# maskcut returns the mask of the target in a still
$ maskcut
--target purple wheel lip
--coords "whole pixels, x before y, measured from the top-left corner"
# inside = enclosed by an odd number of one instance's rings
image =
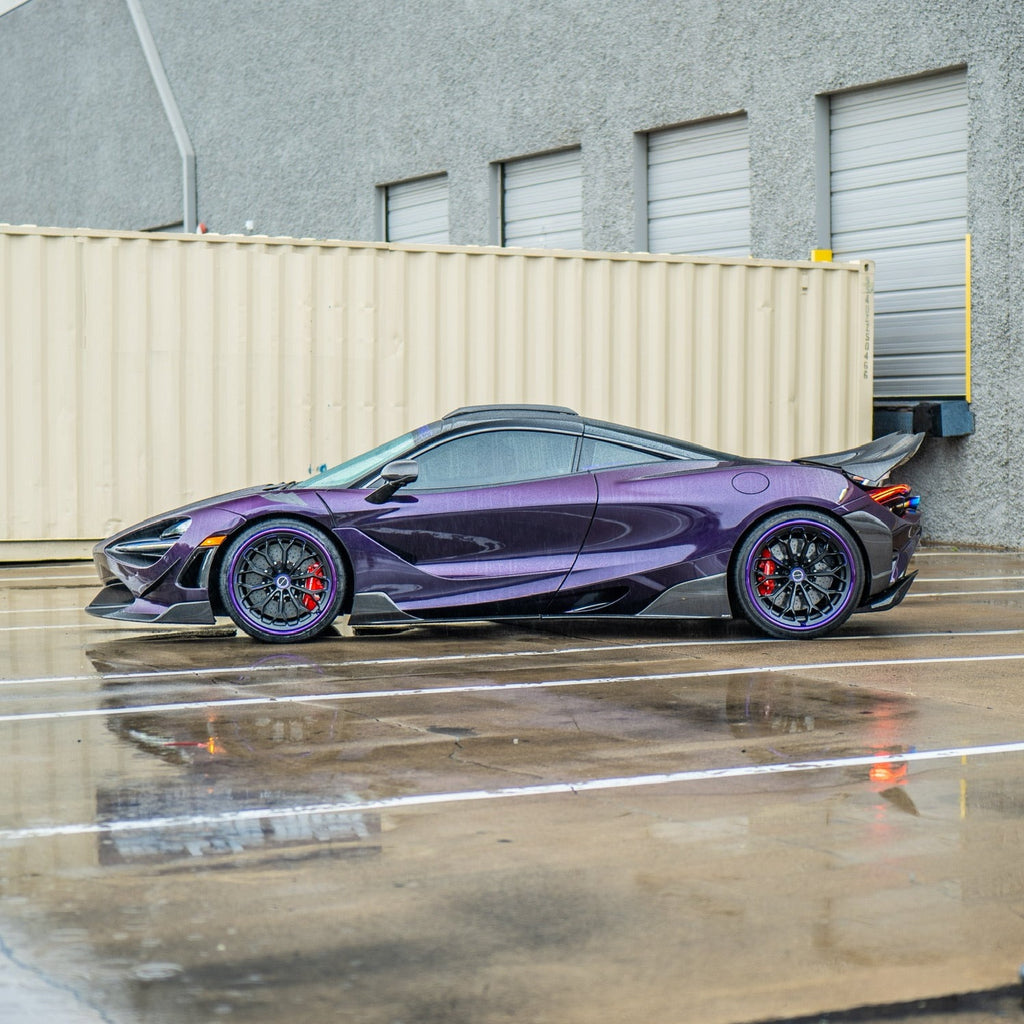
[[[301,537],[314,548],[321,557],[321,564],[326,572],[324,578],[328,586],[328,596],[325,603],[331,602],[337,583],[332,561],[324,545],[316,535],[297,526],[284,529],[277,527],[265,529],[253,535],[234,554],[228,566],[228,577],[231,583],[227,597],[238,613],[255,627],[266,632],[282,637],[294,636],[304,632],[317,621],[317,612],[310,613],[310,618],[303,619],[300,625],[288,628],[271,628],[253,615],[248,608],[237,599],[234,590],[234,578],[236,565],[243,554],[251,548],[252,544],[270,536],[290,533]],[[322,609],[325,602],[321,600],[318,610]]]
[[[794,632],[806,632],[826,626],[843,613],[847,607],[858,584],[855,561],[850,546],[841,534],[827,525],[811,519],[796,518],[782,522],[761,534],[753,545],[744,568],[744,584],[747,594],[754,606],[763,610],[763,614],[774,623]],[[812,622],[803,625],[783,619],[771,613],[766,606],[762,597],[752,583],[752,564],[758,556],[759,551],[768,539],[782,531],[795,526],[812,527],[821,531],[840,546],[846,558],[850,577],[845,599],[827,615]]]

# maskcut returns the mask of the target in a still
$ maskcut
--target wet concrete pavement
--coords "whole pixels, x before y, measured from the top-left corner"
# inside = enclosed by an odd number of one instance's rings
[[[336,637],[311,645],[269,649],[221,627],[194,632],[120,627],[81,613],[96,586],[86,565],[0,568],[0,736],[6,756],[0,791],[0,1021],[199,1021],[508,1022],[867,1020],[1021,1020],[1018,968],[1024,961],[1024,555],[929,551],[915,560],[922,575],[904,606],[886,615],[853,617],[835,639],[800,643],[762,640],[738,624],[595,625],[537,629],[492,625]]]

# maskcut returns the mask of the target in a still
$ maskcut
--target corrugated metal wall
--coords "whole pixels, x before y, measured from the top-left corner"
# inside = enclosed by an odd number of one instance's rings
[[[82,554],[86,541],[189,500],[253,483],[297,478],[461,405],[497,402],[550,402],[743,454],[785,458],[847,447],[871,436],[871,267],[696,258],[574,254],[266,239],[0,228],[0,488],[0,560]]]

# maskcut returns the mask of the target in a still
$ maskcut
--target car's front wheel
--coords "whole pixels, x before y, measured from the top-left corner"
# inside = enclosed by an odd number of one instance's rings
[[[733,564],[732,575],[733,593],[745,618],[764,633],[777,638],[814,638],[830,633],[841,625],[855,609],[862,591],[865,572],[863,556],[855,539],[845,526],[823,513],[808,509],[775,514],[759,522],[742,543]]]
[[[249,635],[264,642],[286,643],[310,640],[323,633],[332,623],[341,609],[347,586],[347,573],[335,544],[318,529],[302,521],[278,518],[253,524],[232,540],[225,553],[220,572],[220,585],[224,604],[234,622]]]

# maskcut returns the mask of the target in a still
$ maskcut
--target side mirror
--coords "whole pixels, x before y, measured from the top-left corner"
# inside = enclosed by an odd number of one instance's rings
[[[400,486],[415,481],[418,477],[418,464],[413,460],[397,460],[387,464],[381,472],[382,479],[389,483],[395,483]]]
[[[418,477],[418,464],[412,460],[396,460],[386,465],[381,472],[380,477],[385,482],[369,495],[365,500],[371,503],[381,504],[389,500],[398,489],[404,485],[415,481]]]

